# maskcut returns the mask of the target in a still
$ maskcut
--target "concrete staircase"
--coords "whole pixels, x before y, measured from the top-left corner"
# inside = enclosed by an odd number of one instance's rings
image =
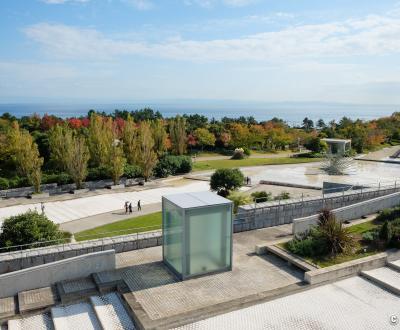
[[[92,330],[135,330],[134,324],[123,304],[120,295],[115,292],[100,296],[94,296],[90,297],[89,302],[80,302],[72,304],[52,307],[50,311],[35,315],[21,317],[21,318],[9,320],[3,329],[14,330],[53,330],[75,330],[79,329]]]
[[[367,271],[362,271],[361,276],[382,287],[388,291],[400,296],[400,260],[393,262],[389,262],[386,267],[382,267],[375,269]]]

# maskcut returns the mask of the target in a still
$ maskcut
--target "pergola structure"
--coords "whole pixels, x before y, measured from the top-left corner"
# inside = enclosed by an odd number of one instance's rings
[[[326,138],[320,139],[328,144],[328,153],[331,154],[343,154],[350,150],[351,148],[351,140],[349,139],[342,139]]]

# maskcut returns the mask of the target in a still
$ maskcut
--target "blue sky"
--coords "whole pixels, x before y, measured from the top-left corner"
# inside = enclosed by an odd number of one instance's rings
[[[336,0],[331,1],[311,0],[51,0],[1,0],[0,5],[0,102],[25,102],[35,100],[118,102],[149,100],[185,100],[190,99],[259,101],[264,102],[290,102],[309,101],[372,104],[400,104],[400,1]]]

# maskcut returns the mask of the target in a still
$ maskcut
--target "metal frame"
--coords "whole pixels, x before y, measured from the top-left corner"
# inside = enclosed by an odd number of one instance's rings
[[[162,230],[163,244],[162,249],[163,261],[170,271],[177,277],[181,280],[184,280],[197,277],[219,273],[232,270],[233,256],[233,210],[232,203],[224,203],[212,205],[199,206],[195,207],[183,208],[179,206],[175,203],[171,201],[166,197],[162,196]],[[196,209],[206,209],[211,208],[214,206],[221,206],[219,205],[229,206],[230,222],[231,222],[230,229],[230,255],[229,266],[218,270],[212,271],[207,271],[191,275],[187,275],[187,262],[189,245],[188,240],[188,236],[187,234],[190,230],[186,215],[188,211]],[[165,229],[165,200],[172,204],[179,209],[182,210],[183,226],[181,235],[182,235],[181,239],[182,243],[181,247],[182,265],[182,274],[179,273],[168,261],[165,257],[164,245]]]

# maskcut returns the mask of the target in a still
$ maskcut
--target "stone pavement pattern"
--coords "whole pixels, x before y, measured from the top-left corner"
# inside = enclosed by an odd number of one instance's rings
[[[288,266],[286,262],[272,256],[258,256],[253,253],[255,245],[268,240],[283,239],[290,234],[290,226],[282,226],[273,230],[261,230],[234,234],[233,271],[179,282],[165,267],[162,263],[162,248],[158,247],[124,253],[120,254],[117,259],[118,267],[123,267],[115,272],[107,272],[100,274],[104,281],[114,280],[119,276],[124,279],[137,300],[151,319],[155,320],[172,316],[221,303],[301,282],[303,277],[303,271]]]

